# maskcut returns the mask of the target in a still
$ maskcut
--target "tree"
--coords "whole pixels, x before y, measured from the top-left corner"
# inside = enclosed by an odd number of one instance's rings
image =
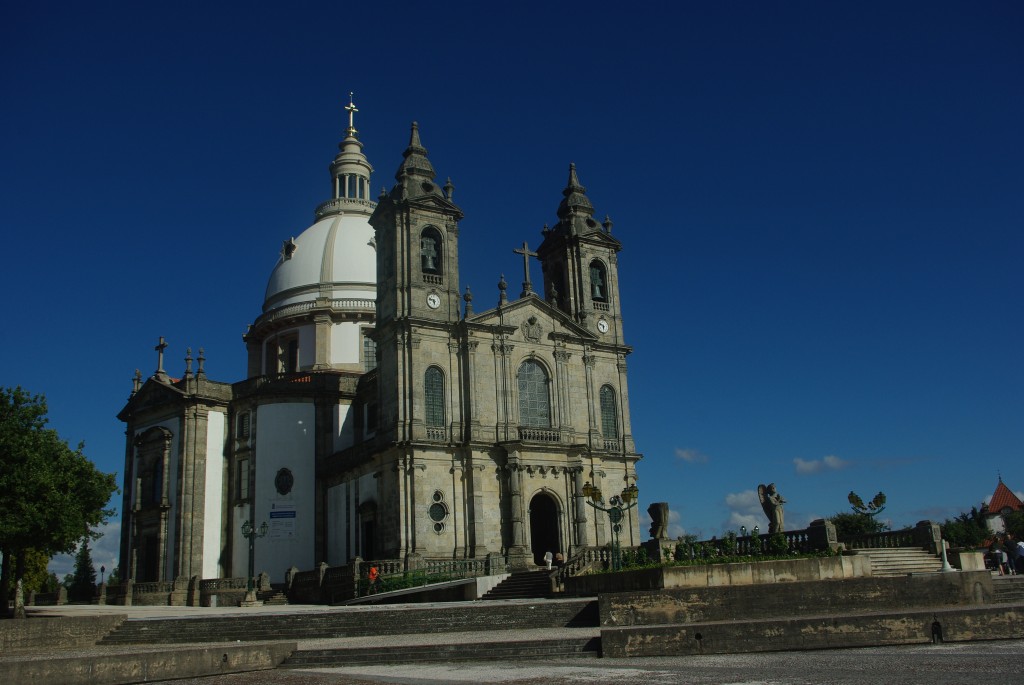
[[[93,563],[88,543],[88,537],[82,539],[82,543],[76,556],[73,579],[69,591],[70,599],[77,601],[89,601],[95,593],[96,585],[96,573]]]
[[[835,525],[837,537],[840,541],[853,537],[881,532],[888,529],[888,525],[871,516],[859,513],[852,513],[840,512],[832,516],[829,520]]]
[[[51,575],[47,569],[51,556],[36,549],[25,550],[25,572],[23,578],[24,592],[46,592]]]
[[[1004,516],[1005,531],[1013,534],[1017,540],[1024,540],[1024,510],[1018,510]]]
[[[117,488],[115,475],[102,473],[83,454],[83,444],[73,451],[55,430],[46,428],[46,399],[18,388],[0,388],[0,501],[0,551],[4,558],[0,596],[7,597],[12,580],[15,587],[15,616],[24,617],[22,590],[29,550],[33,549],[50,556],[57,553],[71,553],[83,535],[92,536],[91,529],[103,523],[114,511],[103,508]]]
[[[947,520],[940,525],[943,538],[953,547],[979,547],[991,535],[984,518],[975,506],[969,513],[962,513],[951,519]]]

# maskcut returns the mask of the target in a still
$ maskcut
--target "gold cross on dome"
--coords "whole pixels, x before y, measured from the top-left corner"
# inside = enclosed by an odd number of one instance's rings
[[[350,91],[350,103],[344,108],[349,114],[349,125],[347,131],[348,134],[353,135],[357,132],[354,126],[354,113],[359,111],[354,104],[353,97],[354,93]]]

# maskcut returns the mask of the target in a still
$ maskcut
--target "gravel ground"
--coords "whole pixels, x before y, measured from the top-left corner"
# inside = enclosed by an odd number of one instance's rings
[[[181,685],[374,685],[386,683],[413,685],[461,685],[465,683],[513,683],[517,685],[536,685],[552,683],[627,685],[667,685],[681,683],[696,685],[973,685],[984,682],[1019,683],[1024,640],[990,642],[735,655],[620,659],[459,663],[353,667],[296,671],[282,670],[172,681]]]

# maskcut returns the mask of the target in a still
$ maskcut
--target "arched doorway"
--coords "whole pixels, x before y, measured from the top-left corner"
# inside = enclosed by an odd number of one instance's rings
[[[534,496],[531,501],[529,510],[530,520],[531,546],[534,562],[539,565],[544,565],[544,554],[549,551],[554,555],[560,551],[558,508],[557,503],[553,497],[549,494],[542,492]]]

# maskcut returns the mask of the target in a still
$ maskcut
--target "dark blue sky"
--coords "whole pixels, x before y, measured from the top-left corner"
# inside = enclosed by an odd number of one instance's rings
[[[244,377],[243,331],[257,315],[281,242],[310,225],[313,207],[330,196],[327,167],[343,134],[348,90],[356,92],[357,123],[378,187],[391,184],[414,119],[440,178],[451,176],[466,216],[460,234],[463,285],[472,286],[478,310],[497,300],[496,281],[504,272],[516,293],[522,262],[510,251],[552,222],[572,160],[600,217],[610,213],[623,246],[620,261],[634,431],[639,450],[642,502],[669,501],[684,529],[707,536],[764,519],[750,499],[757,483],[775,481],[788,501],[789,526],[846,509],[846,492],[887,493],[895,526],[956,513],[992,494],[998,470],[1013,490],[1024,490],[1022,341],[1024,137],[1024,7],[1019,3],[637,3],[632,6],[455,3],[172,5],[33,3],[10,7],[0,30],[0,216],[8,254],[0,280],[7,295],[0,382],[47,394],[54,426],[108,471],[122,471],[124,430],[114,417],[129,393],[134,368],[153,373],[156,337],[167,336],[171,373],[181,373],[186,346],[205,347],[209,375],[230,382]]]

